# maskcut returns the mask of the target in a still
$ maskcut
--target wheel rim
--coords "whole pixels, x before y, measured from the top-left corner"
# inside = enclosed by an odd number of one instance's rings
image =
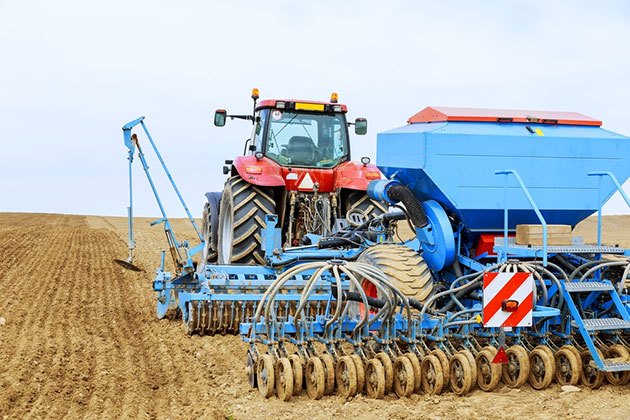
[[[383,367],[381,362],[377,359],[371,359],[368,363],[366,370],[366,392],[369,397],[378,399],[383,398],[384,394],[385,386],[385,375]]]
[[[234,217],[233,213],[232,202],[227,202],[225,207],[222,211],[221,218],[222,223],[221,242],[221,259],[223,264],[227,264],[231,262],[232,256],[233,230]]]
[[[306,374],[305,379],[306,383],[307,393],[311,399],[318,400],[324,395],[324,370],[323,365],[320,359],[316,357],[313,357],[308,360],[306,367]]]

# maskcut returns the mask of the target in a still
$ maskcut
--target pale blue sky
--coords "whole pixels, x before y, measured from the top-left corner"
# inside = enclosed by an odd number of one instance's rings
[[[630,3],[626,1],[429,1],[311,1],[220,2],[206,1],[58,1],[0,0],[0,211],[58,212],[82,214],[124,215],[127,203],[126,156],[120,126],[143,114],[194,215],[200,213],[205,191],[221,190],[224,179],[221,170],[223,160],[240,154],[251,127],[246,122],[230,121],[224,129],[212,127],[212,113],[216,107],[244,113],[250,111],[249,89],[259,86],[262,97],[295,97],[326,100],[333,89],[348,106],[350,119],[361,115],[369,120],[369,136],[353,138],[353,156],[374,155],[376,132],[404,125],[406,118],[428,105],[578,111],[603,120],[605,128],[630,136]],[[137,167],[137,215],[157,215],[157,209]],[[182,215],[172,195],[164,194],[171,215]],[[625,211],[618,201],[610,206],[613,212]]]

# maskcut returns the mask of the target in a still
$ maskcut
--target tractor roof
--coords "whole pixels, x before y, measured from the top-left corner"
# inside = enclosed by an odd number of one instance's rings
[[[448,107],[428,107],[411,116],[408,120],[409,123],[448,122],[452,121],[463,122],[484,122],[525,123],[535,123],[567,125],[601,126],[603,122],[579,113],[571,112],[543,111],[470,108]]]
[[[288,99],[266,99],[256,103],[256,110],[267,108],[301,109],[295,104],[304,104],[308,106],[302,107],[303,110],[320,111],[317,109],[307,109],[309,105],[325,105],[321,111],[333,111],[333,107],[340,107],[340,111],[338,110],[335,112],[340,112],[347,113],[347,106],[339,103],[306,100]],[[283,103],[283,106],[278,106],[278,103]]]

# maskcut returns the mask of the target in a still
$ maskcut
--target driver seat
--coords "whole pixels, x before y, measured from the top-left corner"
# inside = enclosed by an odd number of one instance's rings
[[[315,159],[316,148],[312,139],[305,136],[292,136],[289,140],[287,147],[287,154],[290,159],[292,164],[312,164]]]

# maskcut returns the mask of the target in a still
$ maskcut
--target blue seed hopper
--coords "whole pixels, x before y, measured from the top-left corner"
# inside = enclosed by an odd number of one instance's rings
[[[495,172],[511,169],[519,174],[547,223],[574,226],[597,210],[615,191],[614,179],[607,176],[592,176],[594,172],[610,172],[622,185],[630,175],[630,138],[602,129],[601,121],[576,113],[428,107],[408,119],[408,125],[378,134],[377,145],[377,160],[379,168],[389,178],[394,178],[411,188],[419,198],[437,200],[448,214],[462,222],[470,232],[490,232],[504,230],[504,205],[510,209],[509,228],[514,229],[516,224],[540,224],[515,176],[508,176],[507,198],[505,187],[506,177]]]

